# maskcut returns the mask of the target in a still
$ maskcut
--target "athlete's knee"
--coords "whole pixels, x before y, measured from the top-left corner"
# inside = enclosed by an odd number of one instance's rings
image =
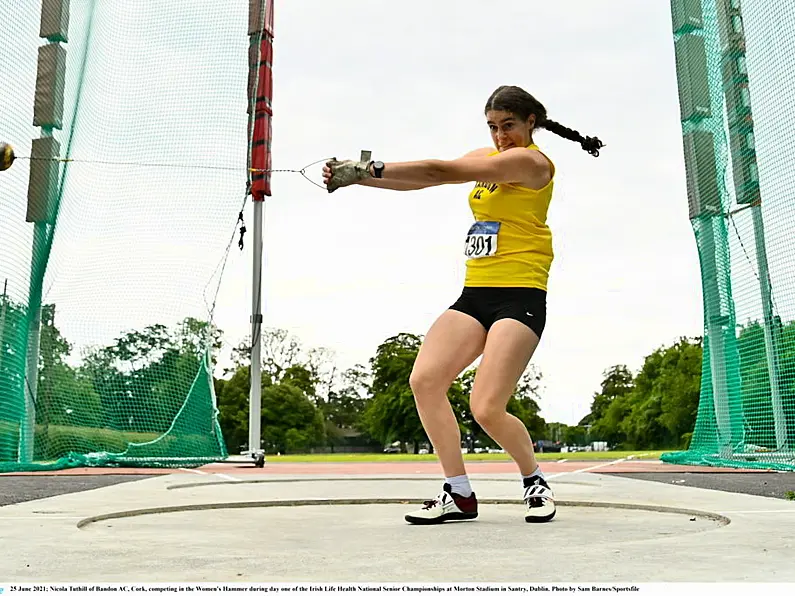
[[[429,367],[415,367],[412,371],[409,380],[409,384],[412,390],[416,400],[421,401],[428,399],[432,399],[440,395],[445,396],[449,385],[443,377],[436,371]]]
[[[475,399],[470,398],[470,406],[472,415],[475,420],[482,428],[487,429],[503,418],[505,414],[506,410],[501,404],[494,400],[484,399],[478,399],[474,395]]]

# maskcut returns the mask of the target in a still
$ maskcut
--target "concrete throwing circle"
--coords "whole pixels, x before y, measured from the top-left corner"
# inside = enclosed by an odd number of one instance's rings
[[[421,502],[415,499],[407,498],[353,499],[303,499],[209,503],[158,507],[114,512],[85,518],[78,522],[77,527],[82,529],[103,522],[153,516],[161,517],[166,514],[184,514],[179,518],[184,520],[185,514],[199,514],[206,511],[224,511],[230,514],[236,510],[273,509],[279,511],[275,517],[290,517],[289,510],[302,507],[324,508],[303,517],[315,515],[321,516],[330,512],[332,517],[340,515],[339,508],[367,505],[372,506],[398,505],[407,512],[420,506]],[[576,508],[582,508],[598,510],[618,510],[621,516],[626,516],[627,510],[646,514],[653,513],[667,515],[674,519],[685,517],[691,522],[699,521],[708,522],[711,527],[704,528],[702,523],[696,531],[716,528],[730,523],[730,519],[717,513],[650,505],[577,501],[558,501],[558,514],[553,522],[560,521],[561,509],[566,509],[570,513]],[[512,509],[521,519],[523,510],[521,501],[507,499],[487,499],[479,499],[480,511],[479,522],[484,518],[483,507],[488,507],[492,511],[496,511],[493,506],[501,506],[501,510]],[[610,516],[612,514],[599,512],[594,517]],[[358,511],[353,517],[359,520],[362,512]],[[113,527],[113,524],[103,524],[107,527]],[[457,525],[448,523],[442,525]],[[141,523],[146,524],[148,520]]]
[[[323,500],[213,503],[116,512],[84,519],[79,525],[85,538],[111,555],[118,549],[118,559],[126,566],[133,560],[148,560],[153,573],[163,572],[176,581],[199,577],[231,579],[255,576],[273,581],[411,581],[422,580],[455,581],[557,581],[565,577],[602,577],[616,558],[637,561],[648,557],[652,569],[666,568],[655,557],[678,550],[683,540],[700,541],[697,535],[724,527],[731,520],[711,513],[669,508],[610,503],[560,502],[556,518],[548,524],[525,524],[521,500],[481,499],[480,516],[476,520],[418,527],[404,522],[403,514],[419,506],[417,499],[327,499]],[[626,560],[618,566],[626,571]]]
[[[393,537],[401,532],[419,532],[418,527],[406,523],[403,518],[405,513],[421,506],[415,499],[313,499],[300,500],[211,503],[122,511],[85,518],[78,523],[78,528],[99,531],[110,528],[122,529],[126,535],[160,533],[167,529],[170,536],[181,534],[189,536],[197,526],[212,526],[214,533],[239,537],[249,529],[266,524],[269,529],[278,529],[277,535],[297,540],[300,535],[316,539],[321,535],[333,536],[336,531],[345,532],[334,539],[344,539],[351,532],[363,532],[355,537],[358,543],[373,541],[377,543],[388,535]],[[539,532],[565,543],[570,538],[581,542],[584,536],[591,536],[601,541],[635,541],[714,530],[731,522],[727,517],[707,512],[632,504],[559,501],[556,518],[548,524],[535,524]],[[525,526],[521,501],[502,499],[480,499],[480,517],[466,522],[450,522],[440,525],[457,536],[495,532],[501,535],[501,544],[508,549],[514,541],[519,547],[526,538],[521,529]]]

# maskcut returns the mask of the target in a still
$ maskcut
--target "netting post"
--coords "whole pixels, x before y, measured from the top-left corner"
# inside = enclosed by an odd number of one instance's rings
[[[756,205],[751,208],[754,228],[760,289],[762,300],[764,323],[764,332],[766,352],[771,393],[771,403],[773,414],[777,451],[785,451],[788,447],[786,421],[781,394],[780,381],[780,371],[777,336],[776,329],[778,325],[774,310],[772,298],[772,289],[768,266],[764,233],[764,226],[760,205]]]
[[[53,130],[62,128],[66,50],[60,43],[68,41],[69,0],[42,0],[39,37],[49,42],[39,48],[35,96],[33,125],[41,127],[41,138],[33,140],[32,155],[38,159],[31,162],[28,195],[27,221],[34,224],[28,309],[28,342],[26,358],[25,391],[26,396],[24,414],[20,427],[20,439],[18,457],[19,463],[31,463],[34,456],[35,430],[42,305],[43,265],[41,259],[46,253],[48,225],[52,224],[54,202],[57,191],[57,161],[59,146],[53,135]]]
[[[712,395],[712,413],[701,407],[698,413],[714,417],[717,434],[717,449],[722,457],[730,459],[743,440],[743,421],[739,359],[736,334],[736,318],[732,295],[727,215],[730,202],[725,182],[727,143],[724,131],[722,73],[718,16],[714,0],[671,0],[677,71],[690,215],[698,246],[702,272],[705,332],[704,353],[706,378],[702,378],[702,400]]]
[[[251,376],[249,415],[249,432],[248,453],[257,460],[263,452],[261,441],[261,371],[262,295],[263,211],[265,196],[270,196],[272,89],[272,67],[274,18],[273,13],[273,0],[250,0],[249,13],[249,81],[248,85],[249,107],[249,188],[253,201],[253,247]]]
[[[726,103],[735,193],[737,204],[750,206],[754,233],[759,285],[763,311],[765,347],[777,450],[782,451],[787,448],[787,436],[785,415],[781,396],[779,350],[776,339],[776,320],[772,295],[772,286],[769,272],[761,203],[762,199],[758,173],[754,135],[754,124],[746,59],[746,40],[744,30],[741,3],[730,0],[716,0],[721,42],[724,90]]]
[[[0,374],[2,374],[3,368],[3,361],[5,352],[4,345],[5,341],[4,336],[5,332],[7,305],[8,298],[7,293],[8,283],[8,279],[5,277],[3,287],[3,292],[0,298]]]

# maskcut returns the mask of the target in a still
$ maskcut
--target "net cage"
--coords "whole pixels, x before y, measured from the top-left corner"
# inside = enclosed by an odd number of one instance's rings
[[[702,384],[695,428],[688,450],[663,454],[662,460],[673,463],[795,470],[795,277],[792,265],[795,254],[795,210],[793,204],[795,126],[795,4],[763,0],[671,0],[671,11],[690,216],[700,260],[704,316]]]
[[[195,466],[227,457],[213,386],[213,368],[222,333],[213,323],[214,304],[238,216],[253,184],[263,184],[250,175],[252,91],[252,22],[264,16],[251,8],[258,0],[150,0],[131,3],[100,0],[0,0],[4,22],[0,30],[0,106],[0,140],[12,146],[18,157],[0,179],[0,471],[56,469],[77,466]]]
[[[251,42],[265,16],[250,7],[259,0],[148,0],[144,4],[99,0],[0,0],[5,20],[0,35],[3,68],[0,72],[0,140],[13,146],[20,157],[0,178],[0,472],[85,465],[192,466],[227,457],[213,390],[214,356],[221,332],[214,327],[213,310],[231,230],[247,191],[268,181],[247,174],[255,144],[252,135],[252,64],[265,64],[260,45]],[[674,463],[795,469],[795,284],[791,264],[795,251],[791,188],[795,121],[795,4],[761,0],[671,0],[673,54],[676,64],[690,215],[701,265],[704,318],[702,386],[696,425],[687,451],[664,453],[662,460]]]

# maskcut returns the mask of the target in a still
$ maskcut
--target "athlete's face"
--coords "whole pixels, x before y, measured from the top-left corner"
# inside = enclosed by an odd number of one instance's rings
[[[514,147],[525,147],[530,144],[535,121],[535,115],[532,115],[525,121],[510,112],[500,111],[489,111],[486,115],[488,124],[495,147],[501,152]]]

